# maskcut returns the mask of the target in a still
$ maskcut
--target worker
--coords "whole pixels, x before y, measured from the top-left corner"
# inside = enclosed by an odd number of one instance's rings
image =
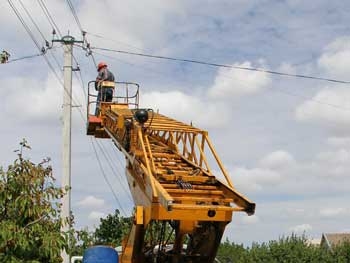
[[[4,49],[0,55],[0,63],[2,64],[7,63],[10,56],[10,54],[6,51]]]
[[[97,98],[97,102],[95,114],[96,116],[99,114],[100,108],[100,103],[101,101],[106,102],[111,102],[113,98],[113,96],[114,82],[115,78],[112,72],[107,68],[107,64],[104,62],[100,62],[97,68],[98,74],[96,78],[95,84],[95,88],[98,92]]]

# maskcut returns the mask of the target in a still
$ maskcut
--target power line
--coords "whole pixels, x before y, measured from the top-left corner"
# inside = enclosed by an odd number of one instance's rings
[[[63,88],[64,88],[63,82],[61,78],[58,75],[55,69],[51,63],[45,55],[46,50],[45,49],[44,47],[41,48],[35,37],[30,29],[26,23],[16,7],[14,5],[11,0],[8,0],[8,2],[15,14],[20,21],[23,26],[42,55],[50,69],[53,73]],[[79,111],[83,120],[84,120],[84,117],[82,112],[80,108]],[[26,58],[29,57],[33,57],[38,55],[34,55],[32,56],[27,56]],[[72,100],[75,104],[73,97]],[[23,59],[25,59],[24,58],[20,58]],[[65,92],[67,92],[66,89]]]
[[[42,56],[45,54],[43,53],[39,53],[41,54],[37,54],[25,56],[17,58],[11,59],[6,63],[4,64],[7,64],[13,62],[22,60],[27,59],[33,58],[35,57]]]
[[[106,37],[101,35],[92,33],[90,32],[85,32],[88,34],[95,37],[111,41],[115,43],[130,47],[141,51],[145,51],[144,50],[138,47],[131,45],[127,43],[115,40],[111,38]]]
[[[76,71],[74,71],[77,79],[79,83],[80,83],[81,88],[82,88],[85,100],[85,104],[86,103],[87,95],[85,88],[85,86],[81,71],[80,67],[79,70],[80,82],[79,82],[78,73],[77,75]],[[79,64],[76,65],[79,67]]]
[[[15,13],[15,14],[20,21],[23,26],[34,43],[37,47],[39,51],[43,53],[43,55],[44,55],[46,51],[44,47],[40,47],[40,45],[37,41],[35,37],[30,29],[17,9],[14,5],[11,0],[8,0],[8,2]],[[51,63],[46,56],[43,56],[47,64],[51,70],[54,74],[57,79],[61,84],[63,87],[63,82],[61,78],[58,75]]]
[[[42,52],[42,49],[40,45],[37,41],[35,37],[30,29],[17,9],[14,5],[11,0],[8,0],[8,2],[10,6],[14,12],[17,17],[20,21],[23,26],[34,43],[38,49],[38,50]]]
[[[278,88],[272,87],[269,88],[269,89],[289,96],[302,98],[315,103],[328,106],[338,110],[342,110],[349,111],[350,109],[350,108],[343,107],[343,106],[325,102],[311,98],[306,97],[301,95],[289,92]],[[144,69],[145,70],[149,71],[154,74],[155,73],[163,75],[165,74],[163,72],[159,72],[149,68],[144,67],[128,62],[118,59],[114,57],[110,56],[94,51],[94,53],[120,62],[126,64]],[[233,78],[227,75],[222,75],[226,78],[232,79]],[[241,86],[244,83],[240,83]]]
[[[85,39],[85,35],[86,33],[83,29],[79,19],[75,10],[74,6],[71,1],[72,0],[67,0],[67,3],[74,18],[77,24],[79,29]],[[77,59],[73,56],[73,58],[77,65],[78,65]]]
[[[183,59],[163,56],[153,55],[148,54],[131,52],[127,51],[111,49],[107,48],[91,47],[91,49],[106,51],[125,54],[145,57],[152,58],[183,62],[199,64],[209,66],[217,67],[230,68],[242,70],[253,71],[283,76],[287,76],[291,77],[309,79],[318,80],[336,83],[346,84],[350,84],[350,81],[346,81],[328,78],[318,77],[306,75],[298,74],[292,74],[288,73],[269,70],[260,68],[256,68],[236,66],[231,65],[214,63],[208,62],[189,59]]]
[[[37,24],[32,17],[27,9],[24,5],[21,0],[19,0],[20,3],[22,7],[25,11],[28,16],[38,31],[42,37],[46,44],[46,46],[48,49],[51,48],[49,43],[46,39],[44,35]],[[60,63],[59,64],[57,57],[53,54],[55,53],[50,52],[50,54],[56,63],[56,66],[57,64],[58,68],[61,68]]]
[[[19,0],[19,2],[26,13],[36,28],[43,39],[46,43],[48,43],[44,35],[34,20],[26,8],[21,0]]]
[[[350,108],[341,106],[341,105],[334,104],[318,100],[314,99],[315,98],[310,98],[297,94],[287,91],[283,90],[279,88],[274,87],[271,89],[274,89],[281,93],[283,93],[290,96],[302,98],[306,100],[311,101],[315,103],[328,106],[338,110],[350,111]]]
[[[49,22],[53,29],[57,30],[57,31],[59,35],[61,39],[62,37],[62,35],[59,29],[59,28],[52,17],[44,2],[42,1],[44,0],[37,0],[40,6]]]
[[[81,32],[83,32],[83,30],[80,22],[76,12],[75,11],[74,7],[71,1],[69,0],[67,0],[67,3],[76,22]]]
[[[38,0],[38,2],[47,18],[52,27],[57,30],[58,34],[62,39],[62,35],[58,27],[48,9],[43,1],[44,0]],[[78,25],[82,32],[82,30],[81,25],[75,11],[73,6],[70,0],[67,0],[69,6]],[[79,64],[75,56],[73,54],[73,58],[78,68]],[[52,54],[57,64],[59,65],[59,64],[56,57]],[[84,94],[86,98],[86,92],[84,91]],[[84,88],[82,89],[84,90]]]
[[[122,187],[124,191],[128,197],[130,201],[132,201],[129,195],[129,191],[126,190],[125,187],[122,182],[120,178],[121,177],[120,173],[116,170],[115,170],[113,165],[112,164],[112,158],[111,156],[106,150],[103,146],[102,144],[99,144],[100,149],[108,164],[113,173],[115,174],[117,179]]]
[[[268,88],[277,92],[282,93],[289,96],[302,98],[313,102],[331,107],[338,110],[342,110],[349,111],[350,109],[350,108],[344,107],[343,106],[325,102],[311,98],[306,97],[301,95],[286,91],[278,88],[272,87]],[[94,53],[108,58],[113,59],[122,63],[141,68],[150,72],[164,75],[164,73],[156,71],[152,69],[133,64],[129,62],[124,61],[111,56],[110,56],[94,51]],[[233,78],[227,75],[222,75],[226,78],[232,79]],[[240,83],[240,85],[245,85],[242,83]]]
[[[92,144],[96,159],[97,159],[101,172],[105,180],[105,181],[109,187],[112,193],[120,208],[125,215],[127,215],[127,214],[124,210],[115,192],[106,175],[104,170],[100,159],[95,146],[93,138],[91,137],[90,139]],[[99,142],[94,138],[97,143]]]

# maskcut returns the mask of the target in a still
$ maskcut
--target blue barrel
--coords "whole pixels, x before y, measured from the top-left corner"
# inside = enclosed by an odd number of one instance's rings
[[[83,257],[83,263],[118,263],[118,254],[116,250],[112,247],[106,246],[94,246],[85,250]]]

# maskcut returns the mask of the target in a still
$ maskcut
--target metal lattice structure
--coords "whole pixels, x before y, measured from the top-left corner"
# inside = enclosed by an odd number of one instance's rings
[[[148,262],[209,262],[214,262],[215,256],[226,225],[231,221],[233,213],[242,211],[250,215],[254,214],[255,204],[237,191],[234,187],[208,136],[207,131],[202,130],[147,109],[138,109],[138,85],[135,93],[121,98],[117,98],[111,102],[101,102],[101,111],[99,116],[88,115],[88,121],[87,134],[100,138],[111,138],[126,158],[126,175],[131,193],[136,207],[133,226],[123,245],[123,252],[120,258],[121,262],[131,262],[135,263]],[[209,155],[215,161],[225,180],[219,180],[210,167]],[[142,120],[137,116],[141,114],[148,117]],[[129,86],[124,83],[124,88]]]

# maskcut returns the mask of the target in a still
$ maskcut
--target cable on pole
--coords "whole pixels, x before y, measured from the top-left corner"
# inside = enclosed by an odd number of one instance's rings
[[[103,145],[104,144],[100,144],[99,146],[101,151],[105,158],[109,166],[112,171],[116,176],[115,176],[119,182],[123,189],[125,193],[128,197],[131,202],[132,200],[129,194],[130,194],[128,190],[125,187],[122,182],[120,178],[121,176],[117,170],[115,170],[113,165],[112,164],[112,158],[110,154],[108,153]]]
[[[46,52],[46,51],[45,47],[41,47],[39,43],[37,41],[35,37],[30,29],[26,23],[16,7],[14,5],[11,0],[7,0],[15,14],[20,21],[23,26],[34,43],[40,52],[44,55]],[[43,56],[43,57],[51,70],[54,74],[58,81],[63,85],[63,82],[58,75],[56,71],[46,56]]]
[[[124,210],[113,188],[107,177],[105,172],[98,154],[97,151],[94,141],[92,137],[90,137],[91,142],[92,144],[96,159],[97,159],[100,169],[105,181],[109,187],[116,201],[124,214],[127,215],[127,214]],[[98,141],[94,138],[97,144],[98,144]]]
[[[36,39],[32,32],[28,26],[25,22],[23,18],[16,7],[14,5],[11,0],[8,0],[8,2],[10,6],[21,23],[32,40],[40,52],[41,50],[42,52],[42,48]]]
[[[37,30],[45,42],[45,43],[49,43],[48,42],[45,37],[41,30],[40,29],[37,24],[34,20],[32,16],[30,14],[26,7],[24,5],[22,1],[20,0],[19,1],[19,2],[22,7],[26,13],[28,17],[29,17],[31,21],[34,25]]]
[[[81,32],[85,32],[83,30],[80,22],[74,7],[71,1],[69,0],[67,0],[67,3],[74,18]]]
[[[40,6],[49,22],[53,29],[53,34],[56,34],[56,30],[58,33],[60,38],[62,38],[62,35],[59,29],[59,28],[52,17],[43,0],[37,0]]]
[[[226,68],[230,68],[249,71],[253,71],[283,76],[287,76],[291,77],[309,79],[318,80],[337,83],[344,84],[350,84],[350,81],[346,81],[328,78],[319,77],[299,74],[292,74],[288,73],[269,70],[261,68],[244,67],[231,65],[214,63],[208,62],[189,59],[184,59],[164,56],[152,55],[148,54],[131,52],[127,51],[111,49],[107,48],[91,47],[91,49],[106,51],[124,54],[139,56],[151,58],[167,60],[184,62],[204,65],[209,66]]]
[[[25,56],[21,57],[8,60],[7,63],[10,63],[26,59],[28,59],[36,57],[42,56],[45,54],[41,53],[39,54],[37,54]]]

